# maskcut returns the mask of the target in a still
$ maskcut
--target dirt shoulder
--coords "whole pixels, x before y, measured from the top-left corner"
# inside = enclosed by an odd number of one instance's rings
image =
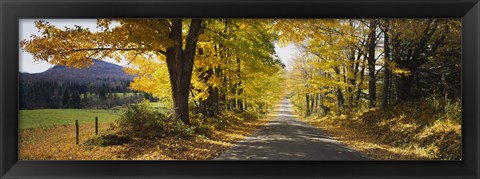
[[[75,125],[66,125],[49,128],[40,128],[25,130],[21,130],[19,134],[19,159],[22,160],[209,160],[229,149],[234,142],[245,138],[261,126],[262,126],[273,118],[269,116],[265,116],[259,119],[246,120],[241,123],[231,125],[223,129],[218,129],[209,137],[200,136],[181,138],[173,136],[169,137],[164,137],[153,140],[141,139],[135,139],[129,142],[120,145],[102,146],[89,146],[83,145],[84,142],[95,136],[93,123],[84,124],[80,126],[80,145],[75,144]],[[100,135],[109,133],[109,124],[103,124],[99,126]]]

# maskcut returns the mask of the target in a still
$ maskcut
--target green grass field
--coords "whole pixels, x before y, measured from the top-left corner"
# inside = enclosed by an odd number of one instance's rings
[[[19,110],[19,129],[37,128],[44,126],[51,126],[55,125],[57,126],[67,124],[74,124],[75,120],[79,120],[79,123],[94,123],[96,115],[99,119],[99,123],[107,123],[112,122],[119,118],[125,108],[125,107],[120,106],[109,109],[46,109],[24,110]],[[151,102],[150,106],[163,113],[168,112],[165,105],[160,102]]]
[[[99,123],[103,123],[112,122],[118,118],[123,110],[105,110],[83,109],[37,109],[35,110],[19,110],[19,129],[35,128],[43,126],[50,126],[55,125],[57,126],[67,124],[75,124],[75,120],[79,120],[79,123],[87,123],[94,122],[97,115]]]

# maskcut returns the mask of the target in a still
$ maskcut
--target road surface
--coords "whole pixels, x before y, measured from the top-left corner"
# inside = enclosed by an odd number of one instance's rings
[[[296,116],[292,115],[292,107],[289,100],[285,98],[277,109],[278,110],[275,118],[248,137],[234,144],[234,146],[213,160],[368,160],[362,154],[346,147],[330,137],[316,127],[299,120]]]

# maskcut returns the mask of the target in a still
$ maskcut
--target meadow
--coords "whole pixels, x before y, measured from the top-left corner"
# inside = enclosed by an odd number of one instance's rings
[[[75,124],[75,120],[78,120],[79,124],[86,123],[94,123],[96,117],[98,117],[98,123],[111,123],[118,119],[122,112],[124,111],[125,107],[115,107],[108,109],[46,109],[24,110],[19,110],[19,129],[49,128],[57,126],[66,125],[71,125]],[[149,104],[154,108],[158,109],[162,112],[166,111],[163,104],[159,102],[153,102]]]
[[[48,126],[40,125],[33,125],[36,123],[29,123],[32,127],[22,129],[19,133],[19,159],[22,160],[208,160],[213,158],[224,152],[232,146],[234,142],[242,139],[250,135],[257,129],[272,119],[273,114],[259,118],[251,116],[247,116],[231,112],[226,112],[216,119],[226,122],[220,126],[216,126],[215,129],[208,137],[203,135],[195,135],[188,137],[183,137],[176,135],[166,135],[158,136],[153,139],[131,137],[122,142],[122,136],[117,136],[118,128],[114,121],[121,116],[120,111],[126,111],[125,107],[117,109],[98,110],[49,109],[41,110],[25,110],[21,112],[23,115],[20,121],[28,121],[44,119],[43,124],[52,123]],[[79,121],[79,145],[75,144],[75,126],[72,122],[75,118],[80,116],[87,120]],[[101,116],[106,119],[99,123],[99,133],[95,135],[94,118],[95,115]],[[161,108],[162,104],[153,103],[149,106],[154,109]],[[26,126],[24,122],[22,127]]]
[[[34,110],[20,110],[19,113],[19,129],[23,129],[44,128],[52,127],[64,125],[70,125],[75,124],[75,120],[78,120],[79,124],[86,123],[92,123],[95,121],[95,117],[98,117],[100,123],[110,123],[119,117],[120,114],[118,109],[99,110],[85,109],[36,109]]]

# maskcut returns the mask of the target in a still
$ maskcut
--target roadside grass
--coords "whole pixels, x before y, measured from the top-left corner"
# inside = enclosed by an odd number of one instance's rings
[[[242,139],[248,136],[254,131],[274,117],[274,115],[263,116],[258,118],[254,116],[239,113],[225,112],[215,120],[226,121],[222,127],[217,126],[210,136],[198,135],[191,137],[164,136],[154,139],[133,138],[128,142],[119,144],[107,145],[88,145],[87,141],[116,133],[116,129],[113,124],[103,123],[99,124],[99,135],[94,134],[94,123],[84,123],[80,125],[80,145],[75,145],[75,126],[70,124],[48,128],[40,128],[21,130],[19,139],[19,159],[22,160],[207,160],[212,159],[230,148],[234,142]]]
[[[55,126],[70,125],[75,123],[75,120],[77,120],[81,123],[87,123],[94,122],[96,117],[98,117],[99,123],[110,123],[117,119],[121,113],[121,108],[115,108],[113,109],[104,110],[88,109],[46,109],[24,110],[19,110],[19,129],[47,128],[50,128]]]
[[[95,121],[95,117],[99,117],[99,123],[109,123],[113,122],[118,119],[125,109],[124,105],[108,109],[45,109],[23,110],[19,110],[19,129],[47,128],[64,125],[74,124],[76,119],[81,123],[87,123]],[[160,112],[164,113],[169,112],[165,105],[160,102],[151,102],[150,105],[154,108]]]
[[[308,117],[302,119],[318,127],[336,139],[352,148],[362,152],[372,159],[381,160],[461,160],[461,137],[460,112],[455,112],[443,114],[425,102],[410,102],[404,103],[384,109],[375,108],[364,111],[353,111],[347,114],[337,115],[330,115],[323,117]]]
[[[149,105],[152,107],[157,109],[162,108],[167,108],[167,105],[161,102],[149,102]]]

